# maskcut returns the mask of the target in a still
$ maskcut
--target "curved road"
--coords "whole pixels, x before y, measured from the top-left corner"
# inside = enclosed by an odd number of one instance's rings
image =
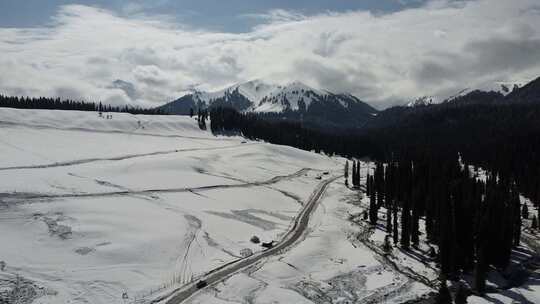
[[[326,190],[329,184],[341,176],[335,176],[321,182],[316,188],[296,218],[292,226],[279,243],[272,248],[255,254],[249,257],[237,260],[213,270],[198,279],[203,280],[207,282],[209,286],[224,280],[236,273],[246,268],[255,264],[263,259],[279,253],[298,241],[308,226],[309,220],[319,201]],[[165,300],[165,304],[179,304],[189,298],[202,289],[197,289],[195,281],[179,288],[166,296],[152,301],[152,303],[157,303]]]

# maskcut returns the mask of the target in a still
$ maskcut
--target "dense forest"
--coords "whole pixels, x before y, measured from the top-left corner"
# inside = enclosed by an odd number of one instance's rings
[[[337,134],[303,126],[301,122],[285,120],[267,120],[254,113],[240,113],[228,108],[218,108],[210,110],[211,128],[213,132],[236,131],[251,139],[261,139],[273,143],[294,146],[305,150],[322,151],[328,154],[337,154],[347,157],[368,157],[380,161],[389,162],[397,158],[415,158],[419,155],[437,155],[456,160],[459,152],[465,161],[484,168],[493,173],[516,181],[519,191],[537,203],[540,199],[540,105],[536,104],[495,105],[475,104],[464,106],[457,106],[450,104],[431,106],[429,111],[424,110],[408,115],[407,119],[393,125],[365,130],[344,130]]]
[[[122,107],[118,106],[104,105],[100,102],[99,103],[79,101],[69,100],[62,100],[59,98],[52,98],[40,97],[36,98],[24,97],[16,97],[0,95],[0,107],[23,109],[42,109],[65,110],[91,111],[106,112],[122,112],[134,114],[159,115],[166,114],[160,109],[146,109],[137,107],[127,106],[128,105]]]
[[[522,210],[518,190],[514,181],[505,177],[490,174],[483,179],[473,176],[472,167],[459,161],[432,155],[425,155],[421,158],[396,160],[387,164],[377,163],[374,174],[367,178],[367,194],[370,199],[369,217],[372,224],[377,224],[378,210],[383,206],[386,210],[386,232],[393,237],[393,242],[405,250],[419,245],[420,227],[421,218],[425,225],[426,236],[430,243],[438,245],[439,251],[436,256],[442,273],[446,278],[458,278],[461,273],[474,275],[474,288],[480,293],[485,292],[487,272],[491,266],[501,270],[509,265],[512,249],[519,245],[521,234],[521,215],[528,217],[528,211]],[[398,231],[398,216],[400,226]]]

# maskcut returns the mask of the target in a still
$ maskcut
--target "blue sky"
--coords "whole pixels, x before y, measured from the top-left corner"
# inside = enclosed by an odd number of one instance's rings
[[[234,32],[242,32],[249,31],[252,26],[256,25],[258,21],[245,15],[261,14],[274,9],[292,10],[308,15],[316,14],[328,11],[340,12],[362,10],[368,10],[380,13],[387,13],[421,5],[422,0],[309,0],[182,0],[142,0],[136,1],[114,0],[81,0],[77,1],[59,0],[1,0],[0,5],[0,27],[33,27],[42,25],[50,22],[50,18],[55,15],[60,6],[68,4],[81,4],[109,9],[123,15],[137,14],[142,12],[148,14],[166,14],[172,16],[178,22],[195,27]]]
[[[257,79],[280,83],[300,81],[315,88],[341,93],[351,93],[378,108],[404,103],[428,95],[439,101],[468,88],[492,89],[502,84],[525,83],[540,76],[540,4],[538,0],[365,0],[303,0],[297,1],[199,0],[109,1],[99,0],[74,2],[57,0],[0,0],[0,95],[48,96],[102,101],[111,104],[132,104],[142,106],[156,106],[184,95],[192,88],[214,91],[236,83]]]

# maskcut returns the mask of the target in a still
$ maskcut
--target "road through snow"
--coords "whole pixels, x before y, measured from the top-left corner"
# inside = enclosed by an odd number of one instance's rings
[[[207,282],[208,286],[215,284],[248,267],[251,266],[268,257],[279,254],[299,240],[308,226],[309,220],[319,201],[329,185],[341,176],[335,176],[321,182],[316,188],[294,221],[292,226],[279,243],[272,248],[262,252],[253,255],[249,257],[237,260],[213,270],[198,279]],[[181,303],[195,294],[200,290],[196,286],[196,282],[192,282],[174,291],[170,294],[155,300],[151,303],[156,303],[164,301],[168,304],[176,304]]]

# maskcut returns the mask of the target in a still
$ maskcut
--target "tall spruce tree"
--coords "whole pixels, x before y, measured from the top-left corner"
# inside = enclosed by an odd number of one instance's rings
[[[528,219],[529,217],[529,212],[528,207],[526,203],[523,204],[522,212],[522,216],[524,219]]]
[[[345,165],[344,170],[344,174],[345,182],[348,183],[349,171],[349,163],[347,159]]]
[[[372,225],[376,225],[377,224],[378,216],[377,218],[378,213],[375,195],[375,191],[372,191],[370,196],[369,211],[369,218],[370,222]]]

